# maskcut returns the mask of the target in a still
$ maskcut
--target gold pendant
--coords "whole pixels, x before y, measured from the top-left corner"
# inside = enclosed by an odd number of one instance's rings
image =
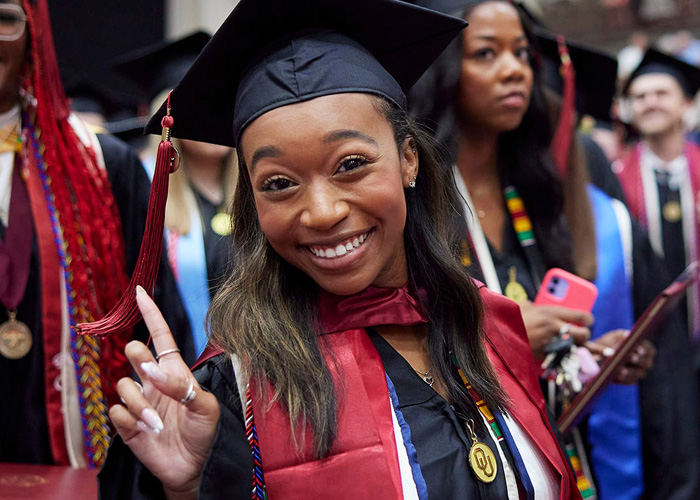
[[[516,281],[517,271],[515,266],[512,266],[509,270],[509,282],[505,288],[505,296],[518,303],[527,301],[528,297],[526,292],[524,288],[521,284]]]
[[[231,221],[231,217],[229,214],[222,212],[218,212],[211,220],[211,227],[213,231],[217,234],[221,236],[228,236],[231,232],[232,228]]]
[[[28,354],[32,346],[33,341],[31,332],[28,326],[24,323],[16,319],[16,310],[9,310],[9,320],[0,325],[0,354],[6,358],[15,360],[20,359]]]
[[[682,216],[682,207],[678,201],[669,201],[663,206],[662,211],[664,219],[671,223],[675,223],[681,220]]]
[[[494,481],[496,477],[498,468],[496,459],[492,450],[485,444],[479,441],[474,431],[474,423],[471,419],[466,424],[467,428],[470,432],[473,443],[469,451],[468,459],[472,470],[478,479],[485,483],[490,483]]]

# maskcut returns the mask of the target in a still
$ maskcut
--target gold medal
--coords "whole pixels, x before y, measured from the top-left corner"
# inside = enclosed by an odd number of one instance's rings
[[[33,341],[31,332],[26,324],[16,319],[16,311],[10,309],[9,314],[9,320],[0,325],[0,354],[6,358],[15,360],[22,358],[28,354],[32,346]]]
[[[671,223],[675,223],[681,220],[682,216],[682,207],[678,201],[669,201],[663,206],[662,211],[664,219]]]
[[[222,212],[218,212],[211,220],[211,227],[213,231],[217,234],[221,236],[227,236],[231,233],[232,227],[231,221],[231,217],[229,214]]]
[[[479,441],[474,431],[474,422],[470,419],[465,426],[470,432],[473,443],[470,449],[468,459],[473,472],[479,480],[485,483],[490,483],[495,480],[497,473],[497,462],[493,451],[485,444]]]
[[[505,296],[518,303],[527,301],[528,297],[526,292],[524,288],[521,284],[516,281],[517,271],[515,266],[512,266],[509,270],[509,282],[505,288]]]

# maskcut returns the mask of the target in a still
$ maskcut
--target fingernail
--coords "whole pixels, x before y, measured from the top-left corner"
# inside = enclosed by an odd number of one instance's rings
[[[615,349],[610,347],[607,347],[603,349],[603,356],[608,357],[609,357],[615,354]]]
[[[639,363],[640,358],[639,355],[635,354],[633,354],[630,359],[633,364],[635,364]]]
[[[142,286],[138,285],[136,287],[136,294],[138,295],[146,293],[145,289]]]
[[[142,431],[152,434],[159,434],[160,432],[159,430],[152,427],[147,424],[141,420],[140,420],[138,421],[137,422],[137,427]]]
[[[140,365],[142,370],[154,381],[164,383],[167,379],[167,375],[156,363],[152,362],[145,362]]]

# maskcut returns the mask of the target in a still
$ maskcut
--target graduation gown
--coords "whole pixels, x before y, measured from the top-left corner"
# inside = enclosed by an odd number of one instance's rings
[[[693,358],[694,351],[688,333],[687,309],[681,306],[669,317],[661,330],[651,339],[657,349],[654,367],[640,383],[644,445],[645,483],[645,499],[692,499],[700,497],[700,479],[697,474],[700,467],[700,433],[697,426],[700,420],[699,385]],[[641,179],[638,148],[634,147],[618,162],[615,169],[624,191],[630,213],[637,219],[633,223],[634,251],[634,299],[635,316],[639,316],[653,299],[678,273],[668,271],[669,260],[658,256],[653,250],[643,225],[647,219]],[[673,252],[683,252],[683,236],[677,232]],[[661,223],[668,237],[673,224]],[[684,258],[674,264],[675,270],[685,267]],[[659,192],[660,198],[669,195],[665,186]]]
[[[55,333],[47,338],[43,332],[42,301],[42,270],[39,255],[39,237],[32,227],[26,229],[34,232],[28,283],[22,302],[18,306],[18,319],[27,324],[32,332],[33,346],[26,356],[15,361],[0,356],[0,389],[4,402],[0,407],[0,461],[45,464],[77,464],[67,454],[63,417],[65,409],[62,400],[62,375],[67,363],[73,363],[60,352]],[[124,143],[111,136],[100,135],[98,139],[119,213],[124,235],[127,272],[132,272],[136,263],[144,230],[149,192],[149,183],[137,157]],[[194,361],[189,325],[176,290],[172,274],[163,258],[155,291],[155,299],[166,317],[187,360]],[[134,337],[144,341],[148,339],[148,331],[141,321],[134,329]],[[8,319],[6,308],[0,305],[0,324]],[[47,346],[56,354],[46,359],[45,350]],[[4,239],[4,226],[0,231]]]
[[[382,437],[391,426],[390,407],[386,399],[388,377],[395,389],[401,414],[407,423],[427,495],[418,498],[505,498],[502,483],[496,482],[486,485],[475,480],[468,467],[466,456],[470,442],[464,431],[462,416],[420,379],[402,357],[376,333],[360,328],[327,333],[329,344],[342,346],[338,359],[343,365],[348,391],[339,415],[339,444],[335,445],[330,457],[319,462],[290,453],[280,430],[275,408],[270,412],[254,411],[270,498],[317,498],[322,494],[336,498],[369,498],[373,496],[364,489],[378,480],[382,485],[382,498],[404,498],[397,483],[398,468],[385,465],[397,462],[396,451]],[[510,398],[509,411],[544,457],[544,465],[550,472],[561,492],[558,499],[580,498],[570,469],[549,425],[518,307],[508,299],[493,294],[483,287],[481,293],[485,305],[488,354],[504,389]],[[196,369],[194,373],[202,385],[216,395],[222,409],[215,440],[204,470],[199,496],[202,500],[218,498],[247,499],[251,493],[251,452],[245,436],[241,397],[230,358],[218,354]],[[135,458],[119,438],[114,439],[100,477],[100,497],[104,500],[164,499],[161,485]],[[372,463],[380,464],[381,474],[366,467]],[[353,392],[364,385],[363,395],[353,397]],[[377,452],[388,461],[374,462]],[[376,434],[385,445],[374,441]],[[376,443],[370,448],[366,447],[369,441]],[[266,423],[275,429],[266,431]]]

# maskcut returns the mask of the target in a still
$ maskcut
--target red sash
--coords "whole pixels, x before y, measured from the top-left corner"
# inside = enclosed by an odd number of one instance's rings
[[[339,399],[338,437],[328,458],[316,461],[311,452],[298,453],[291,439],[291,426],[286,412],[279,402],[270,406],[255,395],[260,393],[252,387],[254,413],[269,498],[291,500],[326,497],[329,483],[333,485],[334,499],[376,498],[380,491],[382,498],[399,500],[403,498],[397,452],[385,374],[382,362],[373,344],[363,329],[352,329],[324,335],[331,356],[344,374]],[[561,500],[580,499],[580,494],[565,457],[548,423],[543,396],[538,383],[533,359],[518,306],[508,299],[482,286],[480,290],[486,314],[487,351],[502,384],[509,397],[511,415],[525,430],[560,476]],[[410,311],[415,301],[405,302],[406,293],[393,292],[393,302],[401,302],[396,310]],[[208,347],[198,364],[223,351]],[[307,429],[305,440],[306,450],[313,450],[311,431]],[[377,289],[370,289],[370,295],[376,295]]]
[[[35,165],[30,169],[26,169],[26,183],[38,242],[40,263],[42,319],[44,362],[45,397],[50,445],[55,465],[70,465],[65,440],[61,394],[55,381],[60,380],[61,372],[60,365],[54,362],[55,357],[61,353],[62,317],[61,302],[58,298],[61,294],[60,276],[61,268],[43,188]],[[14,168],[21,168],[18,163]]]

